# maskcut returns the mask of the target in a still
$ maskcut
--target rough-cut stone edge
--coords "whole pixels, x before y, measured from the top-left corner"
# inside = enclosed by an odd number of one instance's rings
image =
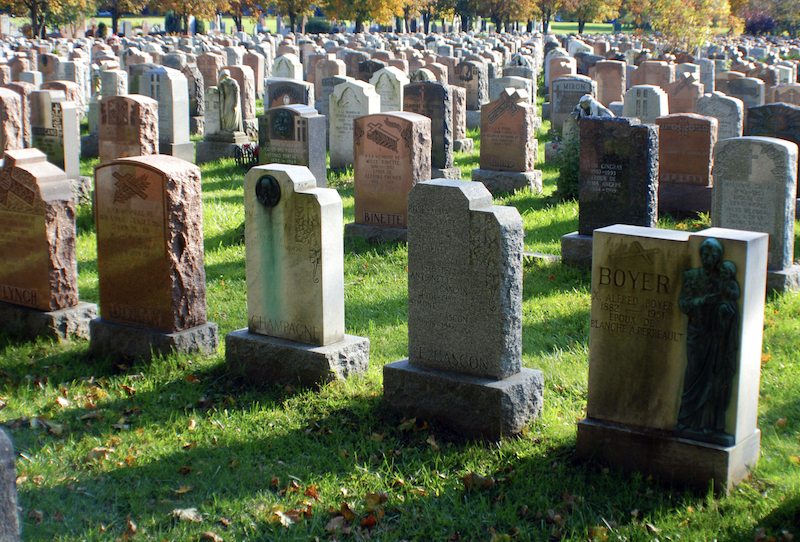
[[[346,236],[365,239],[368,243],[373,243],[395,241],[407,242],[407,228],[396,228],[373,225],[366,225],[354,223],[349,223],[345,225],[344,232]]]
[[[472,181],[483,183],[493,196],[507,192],[513,192],[529,187],[533,193],[541,193],[543,188],[542,179],[542,171],[537,170],[522,172],[496,171],[477,168],[472,171]]]
[[[712,485],[716,494],[726,494],[740,481],[747,477],[757,464],[759,454],[761,433],[758,429],[735,446],[725,447],[674,437],[670,432],[643,431],[635,428],[607,423],[599,420],[587,418],[578,422],[577,435],[577,457],[597,459],[625,470],[653,476],[665,485],[691,486],[706,492]]]
[[[141,358],[147,360],[159,355],[165,356],[174,352],[183,353],[199,353],[204,356],[213,355],[216,351],[219,345],[217,324],[212,322],[173,333],[166,333],[93,319],[90,323],[90,351],[95,357],[116,356],[127,358]]]
[[[466,438],[496,440],[519,433],[526,425],[540,414],[543,404],[543,371],[525,368],[518,373],[501,380],[493,380],[410,365],[408,358],[385,365],[383,369],[384,391],[384,401],[392,410],[408,416],[435,420],[445,425]]]
[[[592,249],[593,237],[581,235],[576,232],[561,236],[561,260],[563,264],[585,268],[591,267],[592,259]]]
[[[93,189],[93,181],[92,177],[86,176],[80,176],[73,179],[69,179],[77,202],[83,204],[91,201]]]
[[[190,135],[204,135],[204,116],[191,116],[190,119]]]
[[[369,352],[370,342],[368,338],[345,334],[344,340],[325,346],[318,346],[252,333],[246,328],[229,333],[225,338],[226,348],[226,361],[231,373],[243,375],[248,381],[259,383],[298,383],[303,386],[314,387],[327,382],[338,380],[365,373],[369,366]]]
[[[466,110],[466,126],[468,130],[473,129],[479,129],[481,120],[481,113],[478,109],[478,111]]]
[[[244,147],[243,144],[228,143],[208,141],[198,141],[196,145],[196,164],[201,164],[218,160],[224,158],[232,158],[236,156],[236,149]]]
[[[89,339],[89,322],[98,316],[97,304],[89,303],[80,303],[73,307],[47,312],[4,303],[0,303],[0,329],[8,332],[13,335],[32,339],[41,336],[50,337],[60,340],[65,340],[70,337],[75,337],[85,339]]]
[[[7,542],[18,542],[20,538],[20,529],[16,483],[16,474],[14,460],[15,456],[12,442],[5,432],[0,429],[0,541]]]
[[[437,179],[441,178],[455,180],[461,180],[461,167],[439,168],[431,167],[431,179]]]
[[[254,118],[255,119],[243,119],[243,127],[244,131],[247,135],[250,140],[258,141],[258,120]]]
[[[463,139],[457,139],[453,141],[453,148],[454,152],[472,153],[474,149],[474,140],[471,138],[465,138]]]
[[[767,270],[767,292],[779,292],[800,291],[800,265],[795,265],[783,270]]]

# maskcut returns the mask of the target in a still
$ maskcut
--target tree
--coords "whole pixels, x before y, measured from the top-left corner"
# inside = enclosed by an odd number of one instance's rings
[[[319,3],[312,0],[274,0],[273,5],[279,15],[289,17],[291,27],[293,32],[297,30],[297,18],[300,17],[301,21],[303,16],[313,14],[314,8]]]
[[[182,30],[183,34],[188,32],[188,21],[190,16],[206,20],[214,18],[217,12],[225,12],[228,8],[228,4],[227,0],[151,0],[150,6],[152,10],[157,10],[161,12],[173,11],[176,17],[181,21]]]
[[[575,20],[578,24],[578,33],[582,35],[586,22],[599,22],[616,18],[619,11],[620,4],[619,0],[563,0],[563,8],[570,20]]]
[[[0,0],[0,10],[8,11],[17,16],[30,16],[32,36],[37,37],[44,37],[44,33],[46,22],[46,16],[48,0]]]
[[[534,0],[533,5],[533,11],[534,15],[542,20],[542,29],[545,34],[548,32],[550,21],[560,7],[561,7],[562,1],[560,0]]]
[[[71,27],[72,35],[75,36],[78,28],[88,15],[92,14],[97,9],[94,0],[61,0],[58,2],[49,2],[47,6],[46,15],[47,22],[52,26],[62,28],[67,27]]]
[[[351,20],[355,21],[355,31],[360,33],[363,29],[363,23],[367,21],[373,20],[383,24],[389,24],[395,15],[401,15],[403,12],[403,0],[328,0],[325,10],[328,16],[341,20]]]
[[[730,7],[727,0],[653,0],[654,15],[651,22],[654,29],[661,32],[670,41],[672,46],[679,50],[691,51],[705,43],[712,36],[712,30],[715,26],[727,24],[730,14]]]
[[[99,9],[103,11],[107,11],[111,13],[112,23],[112,34],[118,34],[118,22],[125,13],[140,13],[146,4],[146,0],[99,0],[98,5]]]

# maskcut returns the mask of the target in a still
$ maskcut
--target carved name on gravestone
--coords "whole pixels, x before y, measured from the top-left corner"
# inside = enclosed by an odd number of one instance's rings
[[[355,119],[355,158],[354,175],[355,223],[360,225],[395,228],[407,228],[407,195],[416,183],[430,179],[431,157],[430,118],[411,112],[393,112],[386,114],[376,114]]]
[[[753,137],[742,137],[718,142],[714,152],[715,158],[714,177],[714,197],[711,215],[712,225],[732,229],[764,232],[769,234],[769,249],[767,263],[769,288],[781,291],[800,288],[797,268],[794,264],[794,227],[796,202],[797,156],[797,147],[794,143],[773,138]]]
[[[517,209],[492,205],[491,195],[481,184],[450,180],[436,180],[417,184],[409,195],[409,358],[384,366],[384,397],[390,407],[416,416],[436,418],[462,434],[473,437],[497,438],[519,432],[541,409],[542,372],[521,367],[521,279],[522,221]]]
[[[259,117],[259,164],[277,163],[308,166],[316,180],[319,187],[327,187],[327,171],[325,147],[326,134],[325,129],[325,118],[311,107],[304,105],[289,105],[289,106],[270,108],[263,116]]]
[[[550,114],[553,130],[560,134],[563,128],[563,124],[567,117],[573,110],[583,96],[588,94],[596,98],[596,83],[586,76],[574,76],[555,79],[552,83],[551,104],[551,112]]]
[[[284,105],[299,104],[313,107],[314,101],[314,85],[311,83],[290,79],[272,78],[268,81],[267,88],[268,104],[267,108],[279,107]]]
[[[617,225],[595,231],[590,325],[587,418],[579,422],[577,450],[580,457],[594,456],[628,470],[651,474],[665,482],[698,486],[706,490],[712,483],[717,492],[727,492],[757,463],[760,433],[756,426],[762,335],[767,235],[716,228],[692,233]]]
[[[158,104],[154,99],[139,95],[104,97],[99,103],[98,143],[100,163],[106,163],[118,158],[158,154]]]

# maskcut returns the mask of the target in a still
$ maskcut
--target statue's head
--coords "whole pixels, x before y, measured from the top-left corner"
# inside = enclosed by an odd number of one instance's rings
[[[220,71],[219,80],[221,81],[227,79],[231,77],[230,72],[229,70],[225,69],[224,69]]]
[[[708,238],[700,245],[700,254],[704,270],[711,272],[720,262],[723,252],[723,248],[720,242],[714,238]]]

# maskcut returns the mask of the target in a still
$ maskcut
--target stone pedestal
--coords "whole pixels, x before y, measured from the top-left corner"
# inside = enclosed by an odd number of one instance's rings
[[[533,193],[542,193],[542,171],[538,170],[523,172],[497,171],[477,168],[472,171],[472,178],[473,182],[479,182],[483,183],[493,196],[506,192],[512,192],[529,187]]]
[[[0,329],[7,331],[12,335],[30,338],[44,336],[62,340],[72,337],[89,339],[89,322],[96,317],[98,313],[96,305],[91,303],[80,303],[73,307],[47,312],[4,303],[0,303]]]
[[[442,179],[461,180],[461,167],[441,168],[431,167],[431,179]]]
[[[193,135],[204,135],[204,131],[205,121],[204,116],[191,116],[190,119],[190,133]]]
[[[767,292],[777,292],[800,291],[800,265],[795,265],[783,270],[767,270]]]
[[[750,471],[757,466],[761,433],[759,429],[735,446],[727,447],[674,437],[672,432],[664,431],[659,433],[641,431],[634,428],[588,418],[578,422],[577,457],[597,459],[624,470],[653,476],[666,485],[689,486],[705,491],[712,485],[716,494],[727,494],[736,483],[749,476]]]
[[[579,235],[576,231],[561,237],[561,260],[563,264],[579,267],[587,268],[591,266],[592,260],[592,252],[593,240],[592,236]]]
[[[343,379],[367,371],[369,362],[369,339],[346,334],[343,340],[324,346],[320,346],[252,333],[246,328],[228,334],[225,339],[226,347],[226,361],[232,373],[244,375],[248,381],[259,383],[298,383],[304,386],[317,386],[322,383]]]
[[[453,148],[454,152],[472,153],[474,149],[474,142],[472,138],[466,138],[464,139],[455,139],[453,142]]]
[[[480,110],[474,111],[467,110],[466,113],[466,125],[467,129],[475,129],[480,128],[481,118],[481,114]]]
[[[199,164],[218,160],[222,158],[231,158],[235,157],[236,149],[240,149],[250,141],[244,132],[229,132],[225,133],[207,134],[202,142],[197,142],[196,151],[196,163]]]
[[[193,163],[195,162],[195,153],[194,142],[190,142],[178,144],[164,142],[160,142],[159,147],[159,154],[168,155]]]
[[[407,228],[395,228],[372,225],[368,225],[353,223],[349,223],[345,225],[345,235],[351,237],[364,239],[370,243],[397,241],[407,242]]]
[[[258,140],[258,119],[243,119],[242,123],[244,131],[249,139]]]
[[[488,379],[447,371],[431,369],[410,364],[407,358],[384,366],[384,400],[392,409],[408,417],[418,417],[424,419],[434,419],[453,429],[464,437],[493,440],[519,433],[528,422],[540,413],[543,403],[543,371],[524,368],[518,373],[501,380]]]
[[[660,182],[658,188],[658,207],[659,213],[669,213],[679,218],[684,218],[690,216],[695,216],[695,212],[709,212],[711,209],[713,187],[687,184],[681,184]]]
[[[95,356],[119,356],[125,358],[140,358],[148,360],[155,356],[161,355],[165,356],[174,352],[181,353],[199,353],[205,356],[213,354],[217,351],[219,341],[217,324],[211,322],[174,333],[166,333],[104,321],[100,319],[95,319],[90,321],[90,351]]]

